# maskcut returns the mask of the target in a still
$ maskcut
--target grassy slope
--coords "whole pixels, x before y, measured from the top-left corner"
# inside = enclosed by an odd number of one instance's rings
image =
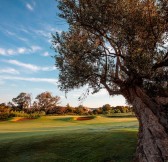
[[[47,162],[45,161],[54,162],[69,162],[97,162],[101,161],[124,162],[130,162],[135,151],[137,128],[137,122],[135,118],[116,118],[98,117],[94,119],[86,121],[76,121],[71,117],[59,117],[49,116],[47,117],[43,117],[39,119],[27,121],[18,122],[8,121],[0,122],[0,161],[5,162],[9,161],[10,162]]]

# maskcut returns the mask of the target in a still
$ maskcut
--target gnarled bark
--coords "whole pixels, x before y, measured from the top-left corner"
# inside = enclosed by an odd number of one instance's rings
[[[140,87],[133,87],[126,91],[125,96],[128,100],[133,105],[135,113],[139,121],[139,126],[138,143],[136,151],[136,155],[134,161],[137,162],[168,162],[168,118],[166,114],[162,105],[160,105],[153,100],[145,94],[145,90],[144,92]]]

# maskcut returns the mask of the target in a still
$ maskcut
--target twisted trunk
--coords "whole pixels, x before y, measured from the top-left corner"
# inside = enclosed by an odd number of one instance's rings
[[[139,121],[139,126],[138,143],[136,151],[136,155],[134,161],[137,162],[168,162],[168,117],[166,113],[166,108],[165,108],[161,105],[160,105],[148,96],[147,96],[145,92],[142,88],[138,87],[133,87],[124,92],[124,95],[131,104],[132,102],[133,108],[134,106],[134,111]]]

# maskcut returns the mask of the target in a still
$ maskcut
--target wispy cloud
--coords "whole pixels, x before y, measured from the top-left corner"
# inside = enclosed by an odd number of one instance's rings
[[[17,35],[15,33],[8,30],[5,30],[5,33],[11,36]]]
[[[28,39],[18,35],[18,34],[8,30],[3,30],[3,31],[7,36],[11,37],[12,36],[18,39],[19,40],[26,42],[28,42]]]
[[[33,53],[42,49],[40,46],[31,46],[30,51],[31,52]]]
[[[34,9],[34,8],[30,3],[26,3],[26,6],[28,10],[33,11]]]
[[[44,82],[56,85],[57,83],[57,79],[49,78],[29,78],[23,77],[9,76],[0,76],[0,81],[4,82],[4,80],[18,80],[22,81],[37,82]]]
[[[28,39],[23,37],[17,36],[17,39],[22,40],[20,41],[28,42]]]
[[[54,32],[56,32],[61,33],[63,31],[55,27],[48,25],[46,28],[47,30],[53,33]]]
[[[41,55],[45,57],[47,57],[51,55],[47,52],[45,52]]]
[[[43,28],[45,29],[31,29],[35,34],[45,37],[51,37],[51,33],[55,33],[56,32],[60,33],[63,31],[55,27],[48,25]]]
[[[21,62],[17,60],[1,60],[4,62],[18,66],[24,68],[28,69],[35,72],[40,71],[52,71],[56,69],[57,68],[53,66],[49,67],[51,66],[43,67],[31,64]]]
[[[0,48],[0,55],[5,55],[6,54],[6,50],[2,48]]]
[[[51,43],[52,37],[52,33],[59,32],[57,33],[61,33],[63,31],[59,29],[50,25],[45,25],[43,28],[39,29],[30,29],[33,33],[39,37],[39,36],[45,38],[46,41],[47,39],[47,42]]]
[[[0,55],[7,56],[16,55],[23,54],[27,54],[36,52],[42,49],[40,48],[42,47],[36,46],[32,46],[29,48],[21,47],[14,49],[12,49],[8,48],[10,49],[0,48]]]
[[[19,29],[25,33],[29,33],[28,34],[30,33],[28,29],[23,26],[22,25]]]
[[[19,74],[19,71],[15,70],[17,69],[11,68],[3,68],[5,69],[0,69],[0,75],[1,73],[14,74]]]

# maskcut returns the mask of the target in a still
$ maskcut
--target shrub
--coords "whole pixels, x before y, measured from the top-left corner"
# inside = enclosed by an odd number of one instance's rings
[[[1,104],[0,107],[0,120],[6,120],[14,115],[11,113],[11,109],[7,106],[5,104]]]
[[[35,118],[39,118],[40,116],[44,116],[45,114],[45,112],[43,111],[36,112],[30,113],[28,114],[23,111],[14,111],[12,112],[15,117],[19,117],[32,118],[32,119]]]

